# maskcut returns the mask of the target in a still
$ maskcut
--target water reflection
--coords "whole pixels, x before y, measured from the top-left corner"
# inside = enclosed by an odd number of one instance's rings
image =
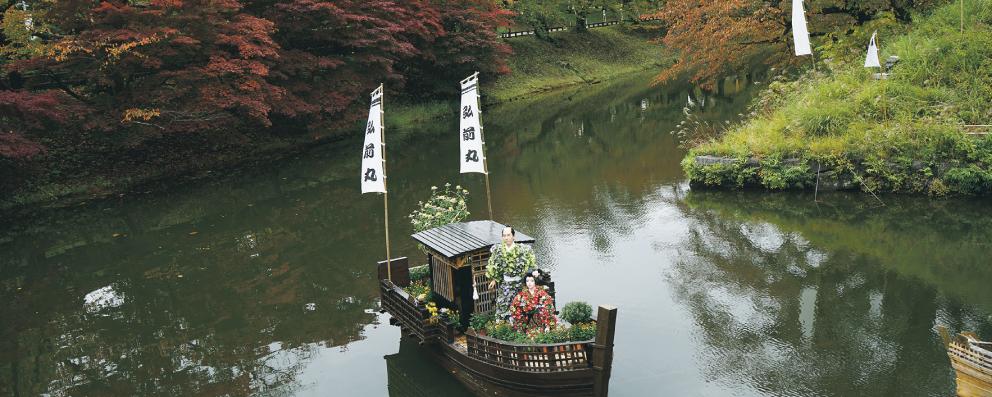
[[[753,90],[744,78],[723,81],[719,92],[706,93],[686,85],[648,87],[649,74],[625,81],[562,92],[530,102],[514,102],[490,109],[484,114],[495,218],[536,236],[540,265],[554,269],[561,302],[578,299],[621,306],[612,389],[616,395],[795,395],[948,394],[954,379],[932,327],[935,322],[992,335],[990,275],[986,265],[992,210],[979,203],[887,198],[883,209],[857,195],[822,196],[819,206],[803,196],[687,191],[678,163],[684,154],[670,132],[685,119],[686,98],[698,101],[692,115],[713,124],[736,118]],[[403,395],[403,389],[455,396],[463,392],[451,377],[439,371],[378,314],[373,264],[383,256],[381,199],[360,196],[355,178],[355,145],[345,142],[292,159],[164,193],[51,211],[7,223],[0,236],[0,352],[0,395]],[[471,189],[470,209],[477,219],[487,216],[482,177],[457,172],[456,118],[390,128],[390,205],[393,252],[420,262],[405,215],[427,196],[430,186],[448,181]]]
[[[0,234],[0,298],[9,303],[0,307],[0,394],[49,395],[283,395],[317,393],[340,389],[328,376],[314,380],[308,375],[314,366],[324,366],[328,348],[339,348],[347,358],[353,341],[364,340],[379,322],[372,264],[382,256],[381,203],[376,197],[359,197],[354,179],[354,152],[347,143],[319,149],[300,158],[153,195],[131,197],[40,213],[7,224]],[[647,74],[615,85],[601,85],[563,92],[534,102],[511,103],[486,113],[489,154],[498,216],[535,231],[545,205],[562,197],[576,217],[592,215],[596,222],[575,222],[569,227],[592,231],[598,251],[608,253],[617,229],[632,232],[645,208],[625,204],[649,191],[652,180],[678,180],[677,152],[667,132],[680,116],[677,107],[668,106],[681,88],[649,88]],[[454,118],[417,125],[396,125],[390,131],[391,213],[406,214],[426,196],[429,186],[447,180],[466,185],[481,199],[482,178],[458,174],[454,156],[446,168],[442,153],[456,153],[457,141],[446,138],[458,123]],[[405,218],[391,218],[395,254],[416,257]],[[395,347],[395,339],[382,337],[366,347],[380,357]],[[427,383],[451,386],[451,377],[430,377]],[[373,380],[361,394],[386,390]],[[483,215],[484,200],[474,200],[471,211]],[[356,378],[357,369],[340,369],[346,381]],[[602,179],[620,179],[622,184],[599,185]],[[650,176],[647,184],[636,173]]]
[[[678,301],[690,308],[705,348],[701,350],[707,375],[721,383],[741,382],[758,391],[775,395],[942,395],[953,389],[953,375],[946,362],[946,356],[933,327],[938,322],[987,329],[992,323],[961,315],[962,307],[975,303],[988,291],[961,289],[942,283],[923,283],[913,273],[913,264],[896,262],[908,257],[889,251],[894,247],[874,245],[869,235],[861,235],[863,223],[833,221],[837,210],[857,211],[850,206],[817,209],[809,197],[693,192],[679,205],[690,222],[685,252],[670,278]],[[883,239],[911,244],[922,239],[938,239],[953,245],[955,235],[942,235],[924,227],[895,231],[892,222],[905,213],[892,204],[889,210],[876,209],[862,220],[890,231]],[[945,256],[946,271],[965,264]],[[865,244],[838,244],[839,239],[867,239]],[[839,195],[830,198],[840,201],[853,197]],[[902,204],[919,206],[919,200],[910,200]],[[914,257],[915,262],[929,259]]]

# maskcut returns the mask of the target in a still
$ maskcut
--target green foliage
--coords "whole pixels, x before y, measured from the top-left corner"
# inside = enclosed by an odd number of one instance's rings
[[[878,70],[863,68],[863,43],[853,54],[842,55],[843,42],[830,50],[837,54],[826,73],[810,73],[792,82],[775,81],[754,101],[750,120],[727,131],[724,135],[694,147],[682,164],[692,182],[706,185],[729,186],[759,185],[769,189],[810,188],[816,184],[813,163],[829,164],[831,175],[855,181],[864,190],[921,193],[939,196],[951,193],[982,194],[992,192],[989,176],[992,168],[992,144],[989,139],[968,136],[962,124],[992,124],[992,106],[992,45],[992,5],[987,2],[966,2],[966,34],[960,34],[958,4],[938,8],[929,16],[919,16],[910,31],[906,25],[895,26],[895,18],[887,13],[852,33],[852,40],[865,42],[875,28],[880,31],[881,56],[898,55],[902,60],[892,69],[890,79],[876,80],[870,75]],[[706,165],[697,164],[695,156],[710,155],[735,159]],[[897,31],[909,31],[904,36],[891,36]]]
[[[587,341],[595,338],[596,332],[596,324],[591,322],[577,323],[569,327],[564,326],[559,324],[544,332],[536,332],[529,336],[523,332],[517,331],[508,323],[503,321],[493,321],[488,323],[484,327],[487,335],[492,338],[509,342],[520,343],[536,343],[545,344],[571,342]],[[474,326],[473,329],[480,329]]]
[[[469,214],[466,201],[469,191],[457,185],[452,189],[450,183],[446,183],[443,190],[439,190],[436,186],[431,186],[431,196],[426,203],[422,201],[418,203],[418,207],[409,216],[414,232],[418,232],[461,221],[467,218]]]
[[[694,151],[690,151],[689,155],[682,161],[682,165],[686,172],[690,180],[702,183],[707,186],[742,187],[746,184],[753,182],[757,174],[757,169],[746,164],[747,159],[743,157],[737,157],[733,163],[719,163],[707,165],[696,164]]]
[[[446,325],[455,326],[460,326],[460,312],[456,310],[444,308],[440,310],[439,318],[442,323]]]
[[[488,93],[494,100],[507,101],[533,93],[570,85],[579,84],[625,76],[631,73],[657,67],[671,62],[664,54],[662,46],[649,40],[658,33],[620,26],[611,26],[591,30],[585,33],[565,32],[555,33],[553,43],[532,37],[512,38],[509,42],[515,54],[508,61],[512,74],[500,78]],[[657,26],[644,23],[644,27]]]
[[[420,280],[416,281],[412,281],[410,285],[404,289],[410,296],[419,301],[424,302],[430,300],[432,291],[431,290],[427,280]]]
[[[811,185],[814,181],[814,175],[807,164],[800,162],[796,162],[786,163],[777,157],[774,156],[762,159],[760,167],[757,172],[762,185],[769,189],[776,190],[795,188],[802,188]]]
[[[42,55],[46,47],[41,40],[33,36],[40,33],[45,33],[43,28],[38,24],[38,15],[34,15],[30,12],[15,7],[7,8],[0,22],[0,30],[4,39],[0,43],[0,54],[3,60],[0,65],[4,64],[7,59],[25,59],[34,56]]]
[[[962,193],[969,194],[978,194],[988,192],[992,186],[992,173],[975,165],[970,165],[966,167],[954,168],[947,171],[944,176],[944,180],[949,189]]]
[[[487,324],[495,320],[494,314],[490,312],[491,313],[471,313],[469,326],[473,329],[478,330],[482,330],[486,329]]]
[[[504,275],[520,275],[525,272],[529,272],[537,268],[535,256],[532,249],[526,246],[520,244],[516,244],[513,249],[507,250],[505,245],[501,243],[490,257],[488,261],[486,272],[487,277],[492,278],[498,278]]]
[[[580,323],[572,325],[569,329],[568,341],[582,341],[595,339],[597,327],[595,323]]]
[[[590,321],[592,314],[592,309],[590,305],[583,301],[573,301],[575,302],[570,302],[564,305],[561,310],[561,318],[573,325]]]
[[[410,281],[418,281],[425,280],[429,279],[430,275],[430,270],[429,266],[425,264],[426,265],[422,265],[409,268]]]
[[[485,327],[487,335],[492,338],[505,341],[523,343],[529,340],[524,333],[515,330],[508,322],[500,321],[496,321],[488,324]]]
[[[553,27],[564,25],[567,21],[566,6],[561,0],[519,0],[511,3],[510,8],[515,13],[517,21],[529,27],[535,31],[535,36],[541,39],[549,40],[548,30]]]

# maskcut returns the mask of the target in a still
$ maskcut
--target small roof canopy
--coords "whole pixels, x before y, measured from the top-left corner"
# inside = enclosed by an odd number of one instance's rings
[[[507,226],[490,220],[454,223],[423,231],[412,235],[415,240],[449,258],[453,258],[483,248],[487,248],[501,241],[502,230]],[[515,241],[519,243],[534,243],[534,238],[515,230]]]

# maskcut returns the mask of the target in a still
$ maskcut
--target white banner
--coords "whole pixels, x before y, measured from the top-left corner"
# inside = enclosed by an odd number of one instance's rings
[[[793,0],[792,5],[792,28],[795,46],[795,54],[798,56],[812,54],[809,37],[802,0]]]
[[[877,31],[875,31],[871,37],[867,52],[866,59],[863,67],[881,67],[878,55],[878,49],[876,43],[876,39]]]
[[[460,145],[460,173],[486,173],[485,159],[483,149],[482,130],[478,97],[478,72],[461,81],[461,106],[459,112],[460,121],[458,134]]]
[[[382,105],[383,87],[381,86],[371,93],[371,102],[368,120],[364,131],[365,137],[362,152],[362,164],[361,181],[362,193],[377,192],[382,193],[386,192],[383,156],[384,145],[382,139]]]

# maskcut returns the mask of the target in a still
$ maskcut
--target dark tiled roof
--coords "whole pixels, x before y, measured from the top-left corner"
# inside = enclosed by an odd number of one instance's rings
[[[428,247],[435,250],[444,255],[451,258],[483,248],[487,248],[501,241],[501,232],[505,225],[489,220],[484,220],[449,224],[417,233],[412,235],[415,240]],[[515,231],[515,241],[521,243],[533,243],[535,238],[525,235],[519,231]]]

